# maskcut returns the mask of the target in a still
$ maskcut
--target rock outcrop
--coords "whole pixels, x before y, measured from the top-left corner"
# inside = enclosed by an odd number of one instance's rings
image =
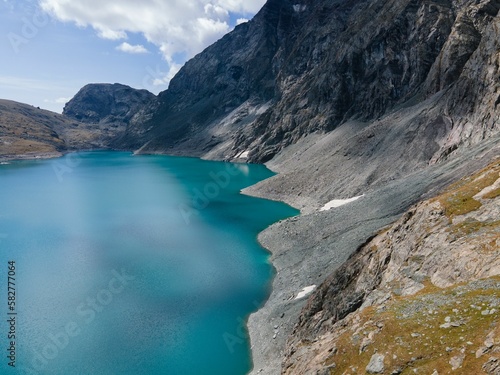
[[[387,373],[400,373],[409,368],[429,374],[437,368],[439,374],[462,368],[463,373],[478,374],[500,359],[498,355],[499,331],[495,328],[500,321],[498,310],[500,302],[500,257],[500,164],[499,160],[472,176],[457,182],[436,198],[419,203],[408,211],[395,223],[361,246],[350,259],[328,278],[309,299],[289,340],[283,374],[315,374],[326,367],[331,374],[358,373]]]
[[[127,127],[130,123],[137,122],[143,123],[146,119],[142,117],[143,110],[150,105],[154,106],[156,100],[156,96],[148,91],[135,89],[125,85],[114,83],[116,84],[89,84],[83,87],[65,106],[63,111],[63,115],[76,121],[88,124],[98,124],[102,132],[105,133],[106,143],[113,148],[114,143],[123,135]]]
[[[147,117],[143,117],[144,109],[153,106],[156,101],[156,96],[145,90],[139,90],[120,84],[89,84],[84,87],[66,104],[62,115],[25,104],[6,100],[0,101],[0,159],[9,159],[60,156],[63,152],[87,149],[101,149],[114,148],[118,141],[124,134],[127,127],[135,122],[144,123]]]
[[[498,12],[500,4],[499,0],[465,1],[440,0],[432,1],[409,0],[399,1],[308,1],[269,0],[253,20],[243,24],[188,62],[173,79],[168,90],[160,93],[158,103],[146,110],[145,123],[133,123],[121,144],[141,147],[141,152],[164,152],[174,154],[188,154],[218,159],[240,159],[265,163],[286,147],[313,133],[327,133],[349,121],[371,123],[402,107],[415,110],[415,125],[433,128],[427,135],[428,143],[436,145],[427,159],[434,161],[442,159],[461,146],[477,143],[499,130],[499,121],[495,111],[498,104]],[[422,114],[417,104],[430,100],[435,111]]]

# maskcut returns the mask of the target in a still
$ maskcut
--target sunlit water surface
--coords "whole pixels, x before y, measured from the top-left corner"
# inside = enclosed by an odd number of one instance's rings
[[[298,213],[293,209],[281,203],[253,198],[240,194],[240,190],[272,175],[264,166],[242,165],[163,156],[139,156],[118,152],[90,152],[70,155],[59,159],[16,162],[0,166],[0,276],[5,280],[9,259],[16,262],[16,369],[8,366],[9,359],[2,355],[0,373],[5,374],[191,374],[237,375],[247,373],[251,367],[250,347],[244,323],[249,313],[255,310],[268,295],[273,271],[268,261],[268,253],[257,243],[257,233],[273,222]],[[6,284],[2,280],[0,303],[2,330],[0,337],[1,353],[8,353]]]

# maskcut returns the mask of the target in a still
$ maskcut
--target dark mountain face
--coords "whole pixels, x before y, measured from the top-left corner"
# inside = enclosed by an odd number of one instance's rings
[[[185,65],[172,80],[169,89],[159,94],[159,107],[150,111],[152,119],[146,124],[140,124],[130,128],[124,147],[128,142],[135,143],[138,139],[147,144],[145,150],[156,150],[189,149],[188,153],[201,154],[212,146],[208,144],[215,141],[209,131],[227,116],[230,112],[246,103],[250,103],[253,108],[273,100],[276,96],[276,77],[278,70],[274,63],[274,58],[279,48],[293,31],[293,8],[287,1],[271,0],[252,21],[238,26],[233,31],[189,61]],[[246,116],[240,114],[230,125],[243,120]],[[223,140],[230,136],[228,131],[220,135]],[[142,133],[144,128],[152,129],[146,133]]]
[[[438,104],[447,115],[439,119],[424,119],[442,127],[444,132],[455,129],[456,134],[452,142],[443,146],[442,154],[471,139],[457,128],[464,128],[464,118],[482,108],[487,125],[476,120],[474,126],[481,127],[481,138],[498,129],[498,121],[485,118],[495,110],[497,80],[498,62],[493,59],[498,49],[498,0],[472,1],[430,0],[374,0],[304,1],[296,3],[285,0],[269,0],[252,21],[240,26],[188,62],[173,79],[168,90],[159,95],[159,102],[145,111],[145,124],[133,120],[120,146],[144,146],[141,150],[188,154],[229,160],[244,151],[249,151],[249,161],[265,162],[285,147],[309,133],[331,131],[350,118],[368,122],[378,119],[393,109],[417,104],[439,92],[445,94]]]
[[[116,138],[121,136],[130,122],[138,119],[142,110],[147,106],[156,101],[156,96],[146,90],[137,90],[125,85],[117,84],[87,84],[64,106],[63,115],[70,118],[84,123],[93,124],[98,124],[102,128],[110,131],[108,143],[113,143]]]

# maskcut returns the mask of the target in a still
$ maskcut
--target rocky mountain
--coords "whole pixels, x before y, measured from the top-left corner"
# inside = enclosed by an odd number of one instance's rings
[[[255,374],[287,374],[430,373],[499,373],[498,285],[498,157],[500,153],[500,0],[269,0],[252,20],[243,24],[185,64],[165,91],[156,96],[120,85],[88,85],[66,107],[62,117],[16,105],[15,112],[36,120],[36,124],[17,129],[11,117],[2,129],[4,146],[21,142],[9,152],[26,151],[26,141],[33,136],[43,140],[41,150],[58,151],[99,145],[145,153],[165,153],[244,162],[263,162],[279,174],[245,190],[249,194],[284,201],[300,209],[303,215],[271,225],[258,238],[272,253],[272,261],[277,271],[271,295],[265,305],[248,319]]]
[[[469,147],[445,161],[411,171],[398,171],[401,162],[396,158],[392,160],[383,158],[370,160],[363,155],[371,150],[360,150],[360,154],[345,156],[344,152],[335,152],[335,141],[350,139],[356,127],[347,124],[333,131],[331,136],[323,137],[316,135],[296,144],[276,158],[283,160],[273,165],[278,165],[282,173],[244,191],[248,193],[304,203],[301,216],[274,224],[259,235],[259,241],[272,252],[271,260],[276,270],[272,292],[264,307],[250,316],[248,324],[253,348],[254,370],[251,374],[278,374],[286,370],[289,363],[295,363],[295,373],[319,374],[329,374],[323,367],[328,367],[325,361],[317,365],[311,365],[311,372],[304,372],[318,348],[311,344],[320,339],[320,331],[315,329],[312,322],[299,331],[295,326],[302,315],[304,320],[312,316],[308,312],[308,299],[322,299],[324,305],[335,306],[340,299],[348,304],[343,313],[349,314],[359,307],[351,289],[330,289],[322,295],[323,283],[333,274],[348,281],[348,275],[342,267],[349,257],[364,245],[385,227],[400,219],[402,214],[420,201],[434,197],[451,183],[479,171],[500,155],[500,136],[494,136],[476,146]],[[361,180],[378,168],[385,168],[387,177],[392,173],[393,178],[384,183],[362,186],[362,190],[356,192]],[[346,195],[339,194],[329,198],[333,208],[318,207],[317,195],[310,194],[315,188],[317,192],[343,190]],[[366,263],[359,263],[357,258],[350,263],[355,269],[354,274],[365,269]],[[446,255],[453,244],[443,241],[436,243]],[[494,222],[497,218],[492,210],[481,219]],[[342,161],[353,168],[350,174],[343,174]],[[450,266],[459,263],[457,257],[449,257]],[[409,225],[405,230],[410,233],[419,229]],[[365,368],[358,368],[359,372],[344,372],[351,374],[365,373]],[[302,159],[308,166],[300,173]],[[479,240],[479,236],[473,235],[470,241]],[[297,347],[297,356],[289,355]],[[331,374],[345,374],[332,369]],[[403,143],[400,148],[408,148],[408,143]],[[302,341],[302,334],[310,335]],[[356,196],[357,200],[343,199]],[[358,359],[351,355],[353,363]],[[493,256],[497,256],[498,251],[494,251]],[[335,174],[336,168],[341,174]]]
[[[178,153],[222,159],[236,158],[248,150],[248,161],[266,162],[285,147],[296,142],[306,135],[317,132],[326,133],[351,120],[369,123],[403,107],[412,107],[426,100],[434,100],[437,112],[417,115],[414,121],[433,125],[427,137],[432,147],[428,152],[434,160],[447,155],[461,144],[476,143],[498,130],[498,118],[491,115],[498,103],[498,62],[495,54],[498,48],[498,21],[496,17],[500,4],[497,0],[473,1],[421,1],[415,0],[393,1],[307,1],[269,0],[251,22],[243,24],[188,62],[171,82],[169,89],[159,95],[159,107],[153,106],[150,111],[151,120],[130,128],[124,145],[142,146],[142,151]]]
[[[136,121],[144,122],[141,113],[144,108],[156,101],[156,96],[148,91],[135,89],[125,85],[114,83],[116,84],[89,84],[83,87],[65,106],[63,111],[63,115],[83,123],[92,124],[99,124],[101,129],[107,133],[107,143],[112,146],[116,141],[124,132],[129,123]]]
[[[86,149],[100,149],[113,148],[117,141],[123,136],[128,125],[134,121],[143,123],[146,119],[142,116],[143,110],[156,102],[156,96],[145,90],[139,90],[120,84],[89,84],[84,87],[66,104],[62,115],[28,105],[7,100],[0,100],[0,159],[26,158],[59,156],[65,152]]]

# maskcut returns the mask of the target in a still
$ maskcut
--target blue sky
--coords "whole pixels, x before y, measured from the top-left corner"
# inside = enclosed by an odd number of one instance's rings
[[[169,80],[188,58],[193,56],[231,30],[236,24],[251,18],[262,6],[266,0],[215,0],[209,1],[189,0],[0,0],[0,98],[14,100],[51,110],[61,112],[65,103],[86,83],[122,83],[137,88],[144,88],[156,94],[168,87]]]

